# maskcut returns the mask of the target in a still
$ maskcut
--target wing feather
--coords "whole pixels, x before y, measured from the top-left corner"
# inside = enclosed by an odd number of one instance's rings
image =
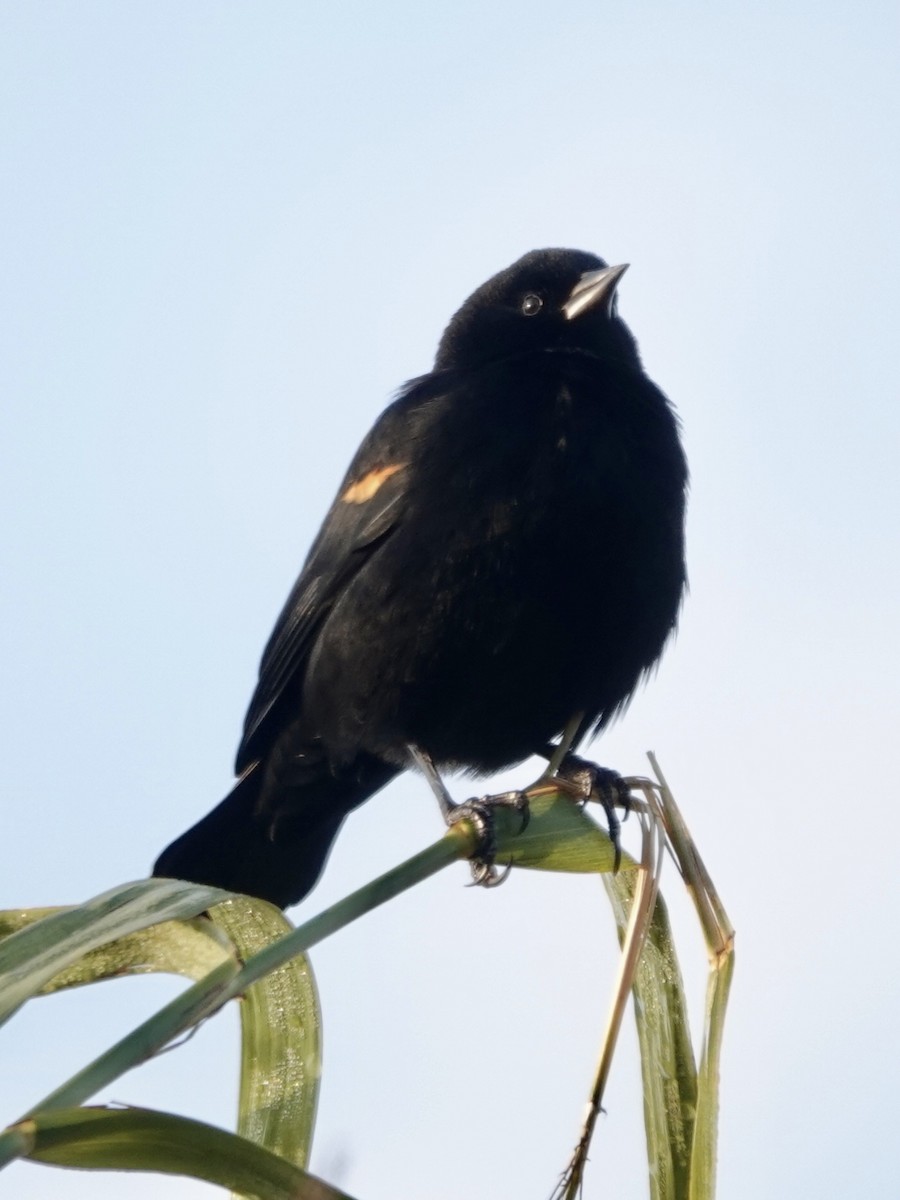
[[[318,632],[347,586],[402,521],[410,475],[409,465],[411,445],[421,433],[421,411],[436,399],[432,389],[421,380],[413,381],[384,412],[358,450],[308,556],[305,565],[280,614],[262,658],[257,686],[248,709],[236,764],[238,774],[263,755],[281,722],[271,719],[281,700],[300,687]]]

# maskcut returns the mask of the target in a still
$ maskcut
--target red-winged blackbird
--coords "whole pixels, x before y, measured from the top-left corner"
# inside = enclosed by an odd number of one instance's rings
[[[687,472],[675,417],[664,395],[643,372],[634,339],[616,312],[615,289],[624,267],[610,267],[591,254],[566,249],[531,252],[481,286],[453,317],[441,340],[432,372],[408,383],[376,422],[352,462],[265,649],[236,762],[239,782],[218,807],[162,852],[153,872],[253,894],[287,907],[313,888],[344,817],[410,764],[416,748],[443,767],[488,773],[538,753],[580,713],[579,737],[605,725],[626,703],[674,629],[685,583],[683,524]]]

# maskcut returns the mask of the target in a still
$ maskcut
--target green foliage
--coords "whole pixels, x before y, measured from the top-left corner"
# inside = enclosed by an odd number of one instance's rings
[[[296,929],[270,904],[205,887],[157,879],[123,885],[77,907],[0,913],[0,1021],[33,997],[124,975],[166,970],[194,981],[185,991],[56,1089],[0,1134],[0,1167],[17,1158],[63,1166],[186,1174],[230,1189],[240,1197],[330,1200],[343,1195],[305,1172],[314,1127],[320,1070],[320,1015],[314,979],[304,951],[360,916],[477,849],[476,830],[462,821],[435,844]],[[732,963],[730,928],[667,788],[637,781],[647,800],[638,803],[646,850],[641,865],[626,857],[621,871],[612,875],[614,851],[605,833],[551,782],[541,781],[530,793],[531,820],[523,832],[518,815],[498,811],[498,862],[550,871],[602,873],[624,948],[621,978],[604,1042],[585,1129],[557,1195],[576,1196],[628,992],[632,992],[641,1053],[651,1197],[655,1200],[711,1200],[714,1194],[719,1052]],[[175,1115],[130,1108],[83,1108],[95,1093],[234,999],[240,1000],[242,1052],[237,1134]],[[683,985],[664,905],[657,896],[651,834],[664,827],[695,900],[712,957],[706,1028],[698,1071],[688,1029]]]
[[[232,1189],[237,1195],[267,1200],[351,1200],[347,1196],[291,1164],[283,1158],[239,1136],[194,1120],[138,1108],[121,1109],[80,1107],[40,1114],[21,1123],[17,1130],[27,1141],[27,1157],[33,1161],[68,1167],[144,1171],[187,1175]]]

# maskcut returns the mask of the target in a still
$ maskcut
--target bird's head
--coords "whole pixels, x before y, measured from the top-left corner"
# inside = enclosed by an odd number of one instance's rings
[[[610,266],[593,254],[576,250],[548,249],[530,252],[478,288],[454,315],[442,336],[435,362],[436,369],[480,366],[518,355],[547,350],[580,350],[601,357],[638,363],[635,341],[616,311],[616,287],[627,266]]]

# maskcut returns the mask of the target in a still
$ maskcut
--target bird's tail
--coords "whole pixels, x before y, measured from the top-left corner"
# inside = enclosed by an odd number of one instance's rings
[[[348,813],[387,781],[396,772],[383,764],[385,778],[356,782],[356,788],[348,788],[346,780],[320,780],[308,802],[297,806],[286,819],[273,821],[271,815],[262,811],[259,803],[264,773],[258,766],[245,773],[221,803],[162,852],[153,867],[153,875],[202,883],[259,897],[283,908],[298,902],[312,889],[321,874],[338,831]]]

